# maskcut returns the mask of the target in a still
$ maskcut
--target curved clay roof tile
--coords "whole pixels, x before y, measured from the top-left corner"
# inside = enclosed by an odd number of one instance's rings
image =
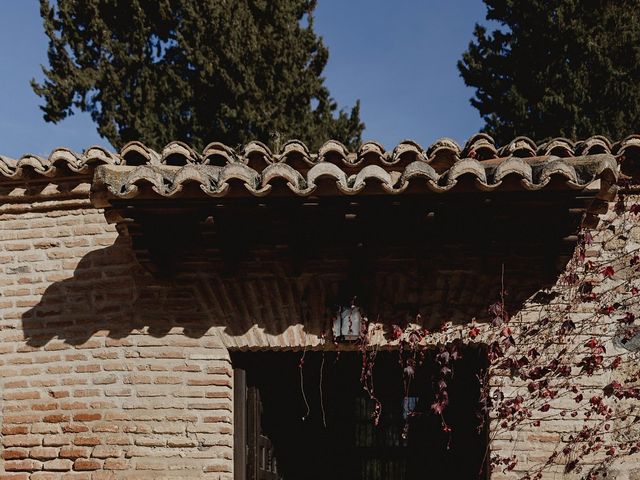
[[[120,152],[120,156],[126,165],[138,166],[146,164],[153,165],[161,164],[160,158],[161,158],[160,154],[149,148],[139,141],[131,141],[123,146]]]
[[[499,150],[499,156],[504,157],[510,156],[525,157],[532,157],[536,155],[537,146],[535,142],[529,138],[524,136],[520,136],[515,138],[508,144]]]
[[[578,182],[577,174],[575,168],[559,159],[554,159],[545,163],[540,173],[540,176],[537,182],[541,188],[547,185],[553,176],[561,176],[570,182],[574,183]]]
[[[455,163],[441,178],[444,182],[444,186],[448,188],[453,188],[457,182],[459,178],[465,175],[472,175],[481,185],[487,185],[487,178],[484,166],[478,160],[466,158],[468,159],[463,159]]]
[[[220,142],[211,142],[203,149],[203,163],[221,167],[227,164],[236,162],[243,163],[247,163],[243,156],[238,156],[234,149]]]
[[[163,149],[160,156],[160,162],[167,165],[182,166],[189,164],[196,164],[203,163],[203,157],[185,143],[180,141],[173,141],[166,145]]]
[[[341,161],[347,165],[354,165],[360,160],[356,157],[351,155],[347,148],[341,143],[337,141],[331,140],[324,143],[319,149],[317,159],[318,162],[323,162],[335,160]]]
[[[434,191],[442,191],[438,185],[440,176],[431,165],[421,161],[416,161],[409,164],[401,175],[397,183],[397,187],[396,189],[399,193],[406,190],[413,181],[420,179],[426,181],[430,189]]]
[[[427,148],[426,153],[427,158],[431,159],[435,154],[436,156],[438,152],[443,150],[457,156],[461,153],[461,147],[452,139],[445,137],[439,139],[434,142]]]
[[[327,162],[323,162],[315,165],[307,172],[307,182],[310,193],[316,189],[318,180],[327,178],[333,180],[340,191],[345,191],[349,189],[347,177],[344,171],[335,164]]]
[[[404,140],[395,147],[387,159],[387,164],[396,164],[408,157],[410,161],[420,161],[427,162],[427,156],[420,144],[411,140]]]
[[[461,158],[476,158],[481,160],[497,158],[498,152],[494,140],[490,135],[483,133],[479,133],[470,137],[465,144],[460,155]]]
[[[37,174],[48,177],[52,177],[56,174],[57,170],[50,158],[44,158],[40,156],[28,154],[23,156],[17,161],[16,170],[31,170]]]
[[[310,157],[310,152],[306,144],[299,140],[293,139],[286,142],[282,147],[278,155],[285,156],[290,153],[298,153],[306,157]]]
[[[247,164],[254,164],[260,161],[267,166],[274,163],[276,161],[275,157],[267,145],[258,141],[252,141],[245,145],[242,151],[242,156],[246,161]]]
[[[103,147],[98,145],[93,145],[86,149],[83,155],[84,159],[84,163],[87,165],[96,164],[102,164],[119,165],[125,163],[120,156],[111,152]]]
[[[589,138],[583,141],[577,143],[575,149],[576,155],[588,155],[604,153],[611,153],[611,144],[609,140],[605,137],[601,135],[597,135]]]
[[[376,155],[380,157],[384,157],[385,151],[384,146],[380,143],[376,141],[367,141],[362,143],[357,152],[358,157],[364,157],[368,155]],[[383,158],[382,161],[386,161]]]
[[[536,153],[541,156],[555,156],[565,158],[574,156],[574,144],[571,140],[561,137],[557,137],[545,143],[541,144]]]
[[[286,181],[288,186],[293,193],[299,194],[307,189],[307,183],[302,174],[292,167],[285,163],[275,163],[266,167],[262,172],[261,185],[264,188],[272,182],[280,179]]]
[[[351,190],[350,194],[358,193],[365,188],[368,180],[374,180],[380,182],[385,190],[389,192],[393,191],[394,184],[395,182],[390,173],[385,170],[381,167],[377,165],[367,165],[354,176],[352,182],[348,182],[351,184]]]
[[[493,183],[497,184],[502,182],[504,178],[510,175],[515,175],[525,180],[529,183],[533,183],[533,173],[531,165],[520,158],[514,157],[515,158],[510,158],[498,165],[493,175]]]
[[[205,171],[197,165],[190,164],[182,167],[174,176],[171,182],[171,188],[167,188],[166,193],[167,196],[174,196],[180,193],[185,185],[192,183],[200,184],[198,186],[208,185],[217,180],[219,172],[209,170]]]
[[[626,155],[630,151],[637,152],[640,148],[640,134],[633,134],[618,142],[612,147],[612,152],[618,155]]]

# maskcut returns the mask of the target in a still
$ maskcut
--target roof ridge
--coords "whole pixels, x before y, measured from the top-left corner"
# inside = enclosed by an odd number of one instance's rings
[[[262,142],[252,141],[237,149],[219,142],[211,142],[200,152],[181,141],[170,141],[159,153],[138,141],[129,142],[116,153],[99,146],[91,146],[81,153],[77,153],[67,148],[56,148],[46,157],[28,154],[15,159],[0,155],[0,181],[18,181],[39,176],[49,177],[92,174],[96,165],[159,166],[211,165],[220,167],[231,164],[243,164],[260,174],[269,166],[275,164],[286,164],[304,174],[319,163],[332,163],[344,171],[347,176],[356,174],[368,165],[377,165],[386,170],[404,172],[411,163],[421,162],[431,166],[438,175],[448,172],[456,163],[469,159],[485,162],[496,161],[502,158],[523,158],[552,157],[567,158],[605,153],[622,158],[630,152],[640,159],[640,135],[631,135],[616,143],[598,135],[576,142],[560,137],[538,143],[525,136],[517,137],[507,144],[499,148],[490,136],[484,133],[479,133],[470,137],[463,147],[450,138],[440,138],[425,148],[413,140],[402,141],[387,151],[381,143],[374,141],[363,142],[355,151],[349,151],[340,141],[328,140],[314,153],[300,140],[288,140],[276,153]]]

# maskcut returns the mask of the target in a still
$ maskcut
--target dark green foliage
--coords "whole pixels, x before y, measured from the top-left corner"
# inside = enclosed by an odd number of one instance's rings
[[[328,58],[328,50],[313,30],[312,14],[316,0],[65,0],[52,7],[47,0],[41,0],[41,13],[50,42],[48,53],[50,65],[43,84],[32,83],[35,92],[45,99],[44,116],[46,121],[57,122],[72,114],[74,109],[90,112],[101,134],[117,147],[130,140],[140,140],[153,148],[160,148],[172,140],[182,140],[200,149],[213,140],[234,146],[259,139],[278,148],[279,139],[299,138],[314,148],[331,137],[353,148],[359,142],[363,126],[359,118],[359,103],[347,114],[341,110],[336,117],[336,105],[320,77]]]
[[[489,34],[484,26],[476,25],[475,38],[457,65],[466,84],[477,89],[471,102],[486,122],[485,130],[503,144],[517,135],[526,135],[540,140],[551,137],[564,136],[574,139],[600,134],[619,139],[640,129],[640,0],[484,0],[488,8],[487,19],[499,22],[500,27]]]

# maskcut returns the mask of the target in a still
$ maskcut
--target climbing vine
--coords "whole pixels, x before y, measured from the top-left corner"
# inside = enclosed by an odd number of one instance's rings
[[[431,377],[433,397],[428,404],[428,412],[408,412],[403,436],[407,435],[412,417],[426,413],[438,416],[443,433],[452,433],[447,416],[449,382],[455,374],[454,364],[468,345],[481,344],[488,364],[477,376],[480,395],[477,412],[479,432],[490,423],[490,448],[494,440],[511,441],[514,453],[521,434],[542,431],[558,432],[558,439],[552,452],[534,467],[528,462],[527,471],[518,468],[518,454],[505,454],[506,447],[487,452],[487,464],[492,471],[513,472],[526,480],[541,479],[546,471],[573,473],[586,478],[598,478],[616,461],[640,451],[640,370],[637,363],[640,346],[640,250],[640,202],[636,196],[620,194],[596,230],[580,231],[574,253],[557,283],[517,312],[508,312],[506,299],[508,292],[504,283],[497,286],[497,300],[488,306],[486,323],[473,321],[466,326],[445,324],[434,332],[423,328],[419,318],[405,326],[391,325],[387,339],[398,344],[406,402],[411,382],[416,380],[416,371],[424,365],[427,350],[434,350],[435,373]],[[357,344],[362,356],[361,384],[374,403],[372,420],[377,426],[383,406],[376,396],[373,379],[374,366],[378,351],[371,339],[372,329],[379,328],[379,322],[367,322],[365,317]]]

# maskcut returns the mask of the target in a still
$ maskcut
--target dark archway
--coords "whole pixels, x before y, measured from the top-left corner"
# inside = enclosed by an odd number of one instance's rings
[[[372,416],[375,404],[360,384],[362,357],[358,352],[258,352],[236,353],[232,355],[233,365],[246,371],[247,405],[236,404],[236,409],[245,408],[250,412],[258,412],[259,440],[253,441],[248,434],[249,478],[280,478],[290,480],[319,480],[330,478],[341,480],[416,480],[426,478],[450,478],[469,480],[486,477],[487,425],[478,419],[479,382],[477,377],[486,366],[486,358],[481,348],[467,348],[453,365],[454,373],[448,385],[450,402],[444,415],[451,432],[443,431],[442,418],[431,410],[439,376],[433,352],[428,352],[423,365],[418,368],[408,387],[398,360],[398,352],[378,352],[374,369],[375,396],[381,402],[382,408],[378,426],[374,425]],[[261,477],[261,468],[271,472],[277,470],[277,476]],[[249,430],[256,420],[249,415]]]

